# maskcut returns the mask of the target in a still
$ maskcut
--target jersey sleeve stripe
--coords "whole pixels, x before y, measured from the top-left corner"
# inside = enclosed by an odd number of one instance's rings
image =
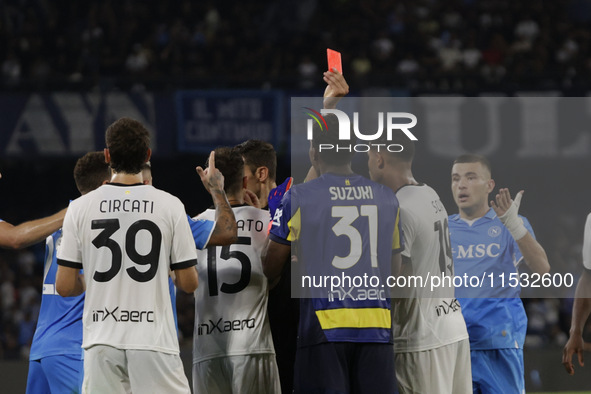
[[[397,209],[393,237],[392,250],[396,251],[402,249],[401,241],[400,226],[400,209]]]
[[[197,259],[192,259],[186,261],[180,262],[173,264],[171,264],[171,270],[174,270],[188,268],[197,265]]]
[[[57,259],[57,264],[63,266],[73,268],[82,269],[83,267],[82,263],[69,261],[67,260]]]
[[[323,330],[338,328],[391,328],[392,319],[390,310],[382,308],[338,308],[340,309],[317,310],[316,315]]]
[[[288,241],[292,241],[292,242],[298,239],[301,227],[301,215],[299,207],[296,212],[293,216],[288,222],[289,233],[287,239]]]

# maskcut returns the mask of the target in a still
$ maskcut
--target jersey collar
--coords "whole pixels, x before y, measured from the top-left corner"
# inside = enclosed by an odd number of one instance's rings
[[[473,225],[477,223],[482,219],[485,218],[489,220],[493,220],[497,217],[496,213],[492,207],[491,207],[483,217],[479,218],[475,221],[474,221]],[[456,214],[451,218],[453,221],[466,223],[465,221],[461,219],[460,214]]]

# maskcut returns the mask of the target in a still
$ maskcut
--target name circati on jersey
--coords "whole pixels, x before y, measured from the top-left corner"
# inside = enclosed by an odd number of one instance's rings
[[[331,200],[360,200],[373,199],[373,191],[371,186],[350,186],[338,187],[334,186],[328,188],[331,195]]]
[[[154,209],[154,202],[149,200],[115,199],[113,200],[103,200],[100,202],[99,209],[101,213],[124,212],[149,213],[153,215]]]

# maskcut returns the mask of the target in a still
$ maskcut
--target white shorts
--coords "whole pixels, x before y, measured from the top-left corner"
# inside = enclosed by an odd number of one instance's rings
[[[194,394],[224,394],[228,393],[239,394],[274,394],[281,393],[281,389],[275,354],[256,354],[249,355],[220,357],[203,361],[193,364],[193,388]]]
[[[169,354],[155,351],[143,350],[122,350],[110,346],[96,345],[84,351],[84,376],[82,393],[96,394],[141,393],[168,393],[191,394],[190,387],[179,355]]]
[[[464,340],[430,350],[414,352],[396,353],[395,358],[395,367],[398,383],[400,394],[421,393],[435,394],[439,393],[472,394],[472,382],[469,338]]]

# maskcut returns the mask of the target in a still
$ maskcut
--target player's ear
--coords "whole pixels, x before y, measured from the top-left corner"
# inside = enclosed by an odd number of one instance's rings
[[[385,166],[385,160],[384,155],[380,152],[376,152],[377,158],[377,164],[379,169],[383,169]]]
[[[319,157],[317,149],[313,146],[312,141],[310,141],[309,158],[312,165],[316,170],[316,167],[319,159]]]
[[[111,159],[110,158],[110,154],[108,148],[106,148],[104,149],[105,163],[110,163]]]
[[[147,154],[145,162],[148,162],[150,160],[152,151],[150,150],[152,149],[148,148]]]
[[[255,172],[255,175],[259,182],[263,183],[264,182],[268,179],[269,171],[267,167],[265,166],[260,166],[262,167],[258,167]]]
[[[494,179],[493,180],[492,178],[487,181],[487,192],[490,193],[492,192],[496,185]]]

